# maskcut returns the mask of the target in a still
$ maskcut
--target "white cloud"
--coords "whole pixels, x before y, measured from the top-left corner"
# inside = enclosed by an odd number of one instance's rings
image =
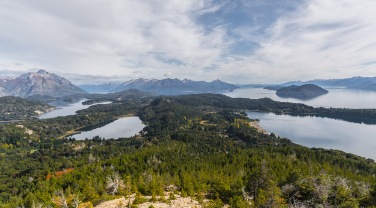
[[[283,81],[300,79],[329,78],[347,77],[359,75],[368,76],[375,76],[376,58],[376,24],[374,20],[376,19],[376,1],[364,0],[355,1],[349,0],[337,1],[313,0],[302,6],[296,11],[281,17],[268,31],[264,39],[259,42],[261,48],[251,57],[244,57],[239,61],[231,61],[222,67],[227,69],[236,67],[241,69],[239,73],[247,74],[250,79],[265,82],[272,80],[279,81]]]
[[[15,1],[0,1],[0,68],[17,71],[40,68],[59,74],[90,74],[92,78],[105,76],[127,78],[145,77],[150,78],[162,78],[166,75],[200,80],[204,79],[211,80],[218,78],[237,83],[279,82],[298,79],[328,78],[345,77],[358,75],[375,76],[374,69],[376,65],[376,22],[376,2],[371,0],[344,0],[340,1],[310,0],[297,7],[295,1],[285,1],[294,5],[294,9],[288,10],[288,5],[285,9],[273,8],[271,2],[257,1],[251,4],[241,0],[242,4],[237,4],[232,1],[195,0],[189,1],[167,0],[162,3],[150,0],[141,1],[131,0],[127,1],[121,0],[86,0],[78,1],[19,0]],[[238,55],[232,54],[233,45],[241,43],[256,43],[260,46],[248,54]],[[199,21],[200,15],[217,14],[212,19],[215,23],[208,25]],[[243,5],[241,15],[249,14],[249,22],[245,21],[243,16],[236,16],[239,5]],[[269,13],[280,18],[268,18]],[[253,9],[257,9],[257,15],[253,17]],[[224,18],[231,13],[231,18]]]
[[[145,76],[163,76],[166,72],[173,71],[178,74],[197,70],[205,67],[218,60],[226,46],[225,31],[218,29],[208,33],[200,26],[194,22],[193,11],[199,11],[203,13],[216,10],[216,6],[211,7],[210,1],[191,1],[169,0],[162,3],[153,1],[124,1],[120,0],[110,1],[97,0],[53,2],[45,0],[34,1],[20,0],[20,1],[0,2],[0,26],[2,30],[0,37],[0,43],[6,47],[0,48],[1,62],[19,61],[30,67],[45,68],[49,70],[73,73],[106,75],[110,74],[131,75],[134,70],[142,71]],[[169,59],[181,61],[186,64],[179,67],[155,58],[154,53],[163,53]]]

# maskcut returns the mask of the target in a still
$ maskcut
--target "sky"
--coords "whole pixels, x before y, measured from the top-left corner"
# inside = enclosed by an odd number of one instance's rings
[[[294,80],[341,78],[356,76],[376,76],[376,1],[372,0],[189,0],[141,0],[68,0],[62,1],[40,0],[0,0],[0,77],[13,76],[26,72],[42,69],[65,77],[77,84],[90,83],[119,82],[137,78],[173,78],[211,81],[217,79],[237,84],[266,83],[279,83]]]

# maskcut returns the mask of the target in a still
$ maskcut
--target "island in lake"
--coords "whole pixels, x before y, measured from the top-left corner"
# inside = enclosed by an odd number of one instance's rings
[[[311,99],[328,93],[328,91],[316,85],[312,84],[305,84],[300,86],[294,85],[289,86],[280,88],[276,92],[277,96],[287,98],[291,98],[302,99],[306,100],[307,99]]]

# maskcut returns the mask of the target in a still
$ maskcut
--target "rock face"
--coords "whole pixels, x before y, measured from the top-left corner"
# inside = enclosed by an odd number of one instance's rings
[[[123,83],[113,90],[115,92],[121,91],[129,89],[137,89],[143,91],[157,93],[155,94],[168,95],[185,94],[192,93],[213,92],[225,90],[232,90],[238,88],[236,85],[231,84],[218,80],[210,82],[200,81],[194,81],[186,79],[182,80],[176,79],[169,79],[171,78],[161,80],[153,79],[144,79],[140,78],[142,79],[131,80]]]
[[[281,88],[276,91],[277,96],[286,98],[290,98],[303,99],[303,100],[307,99],[311,99],[328,93],[328,91],[316,85],[312,84],[304,84],[306,85],[296,86],[298,85],[293,85],[286,87]]]
[[[36,95],[50,96],[57,97],[75,94],[81,94],[86,92],[74,85],[68,80],[55,74],[46,72],[45,70],[40,70],[37,72],[30,72],[26,74],[21,75],[13,79],[12,78],[0,79],[0,95],[2,94],[15,96],[20,97],[26,97]],[[1,91],[2,87],[3,91]]]

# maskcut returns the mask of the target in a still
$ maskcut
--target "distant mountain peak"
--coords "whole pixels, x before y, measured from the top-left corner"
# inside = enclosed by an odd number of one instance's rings
[[[236,85],[230,84],[219,80],[215,80],[211,82],[199,81],[193,81],[186,78],[182,80],[175,78],[168,78],[160,80],[156,79],[144,79],[140,78],[140,79],[126,81],[113,90],[113,92],[117,92],[129,89],[136,89],[148,92],[164,95],[171,95],[193,93],[212,92],[216,92],[226,90],[230,90],[238,88]]]
[[[213,80],[212,83],[221,84],[228,84],[228,83],[221,80],[219,79],[215,79],[217,80]]]
[[[35,73],[40,74],[48,74],[50,73],[45,70],[41,69],[40,69]]]
[[[77,94],[87,93],[81,89],[73,84],[68,80],[53,73],[50,73],[45,70],[41,69],[36,72],[31,72],[24,74],[12,79],[0,79],[0,88],[2,88],[2,94],[4,94],[22,97],[26,97],[34,95],[43,95],[57,97],[68,95]]]
[[[350,78],[334,79],[318,79],[306,81],[305,82],[297,81],[288,82],[283,84],[281,84],[285,86],[293,84],[300,84],[298,85],[305,84],[315,84],[320,86],[324,86],[329,87],[327,86],[336,87],[344,87],[350,89],[368,90],[372,91],[376,91],[376,77],[370,77],[354,76]]]

